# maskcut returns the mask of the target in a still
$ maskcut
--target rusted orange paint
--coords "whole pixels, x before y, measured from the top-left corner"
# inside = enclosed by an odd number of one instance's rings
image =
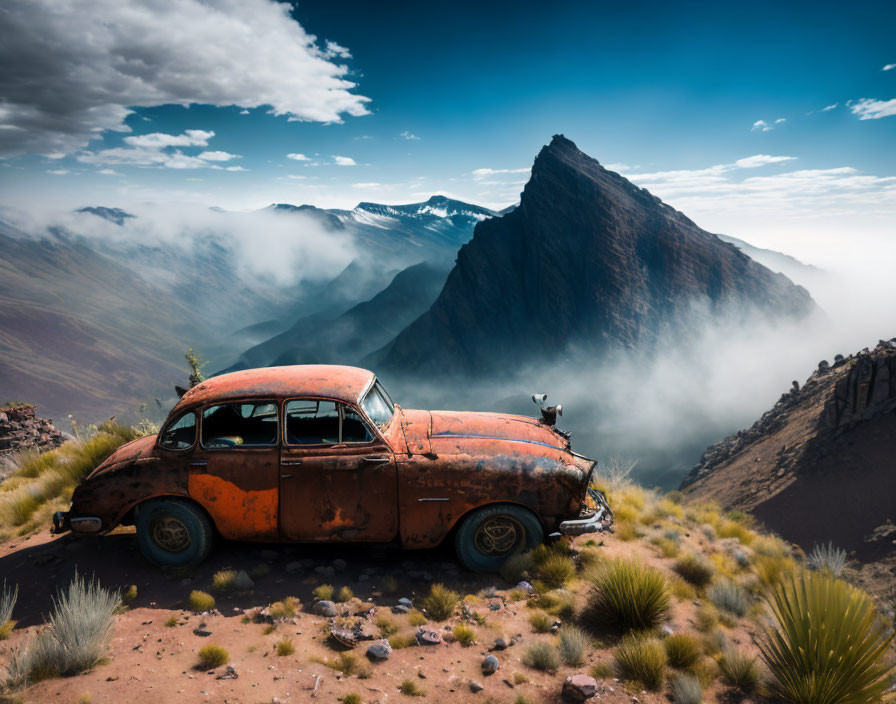
[[[275,540],[279,537],[278,526],[278,492],[276,487],[262,490],[243,490],[229,481],[216,476],[191,471],[188,484],[189,496],[205,508],[220,534],[227,539],[270,539]]]

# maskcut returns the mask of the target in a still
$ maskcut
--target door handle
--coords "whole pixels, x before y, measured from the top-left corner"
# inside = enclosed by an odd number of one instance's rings
[[[381,463],[387,463],[391,461],[391,458],[387,457],[375,456],[366,456],[362,458],[364,462],[380,464]]]
[[[295,476],[292,474],[281,474],[280,476],[282,480],[283,479],[293,478]]]
[[[296,459],[294,460],[281,460],[281,465],[288,466],[295,466],[303,464],[301,459]]]

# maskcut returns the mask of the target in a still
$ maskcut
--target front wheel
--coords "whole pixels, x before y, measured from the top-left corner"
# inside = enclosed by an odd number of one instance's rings
[[[213,538],[213,530],[209,520],[202,510],[189,502],[173,499],[155,499],[140,505],[137,510],[135,520],[138,546],[147,560],[158,566],[195,566],[202,562],[210,552]]]
[[[476,510],[464,519],[455,537],[455,547],[458,557],[464,566],[473,571],[482,572],[496,572],[510,556],[530,550],[544,541],[543,527],[533,512],[520,506],[508,504],[483,507]]]

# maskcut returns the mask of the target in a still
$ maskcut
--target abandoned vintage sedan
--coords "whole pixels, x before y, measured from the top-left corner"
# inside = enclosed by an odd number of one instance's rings
[[[543,410],[541,419],[504,414],[409,410],[396,406],[371,371],[345,366],[301,365],[240,371],[208,379],[183,394],[158,435],[142,437],[116,450],[75,489],[70,512],[54,515],[54,532],[105,533],[122,524],[136,526],[138,545],[147,559],[158,565],[193,565],[206,558],[215,535],[237,540],[316,542],[398,542],[406,548],[431,548],[452,535],[460,559],[470,570],[495,571],[509,556],[540,544],[547,534],[580,534],[602,530],[613,521],[603,496],[588,487],[596,462],[571,452],[568,436],[554,426],[557,408]]]

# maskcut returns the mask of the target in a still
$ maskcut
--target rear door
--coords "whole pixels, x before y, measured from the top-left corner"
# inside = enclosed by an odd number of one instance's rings
[[[355,408],[329,399],[305,398],[286,401],[283,408],[283,442],[280,453],[280,528],[284,537],[298,541],[390,541],[398,532],[396,464],[391,449]]]
[[[254,400],[208,406],[201,411],[200,440],[189,464],[188,493],[208,511],[221,534],[228,539],[274,539],[278,537],[279,447],[279,420],[278,405],[272,400]]]

